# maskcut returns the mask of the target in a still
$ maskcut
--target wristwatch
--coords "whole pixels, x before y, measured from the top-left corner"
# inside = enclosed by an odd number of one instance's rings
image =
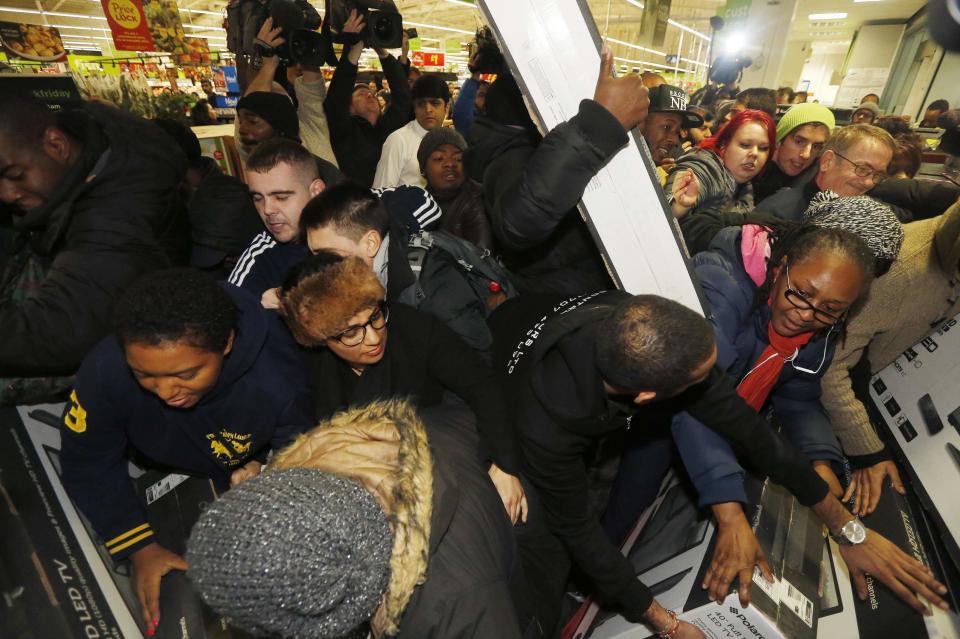
[[[855,517],[842,526],[837,533],[831,533],[832,538],[838,545],[855,545],[863,543],[866,539],[867,530],[860,519]]]

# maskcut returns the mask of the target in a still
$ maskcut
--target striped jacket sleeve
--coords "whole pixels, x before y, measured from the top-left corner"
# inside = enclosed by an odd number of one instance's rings
[[[249,283],[245,286],[256,265],[257,259],[267,251],[276,246],[277,242],[269,232],[263,231],[254,237],[247,249],[242,253],[228,278],[228,282],[236,286],[249,290],[257,295],[263,294],[263,290],[255,291],[249,288]]]
[[[429,192],[421,187],[406,185],[391,188],[373,189],[373,192],[379,196],[393,219],[400,221],[411,232],[426,230],[438,229],[442,213],[439,205]]]
[[[118,413],[116,406],[102,395],[96,373],[99,362],[88,359],[78,374],[77,386],[72,392],[64,413],[61,431],[62,448],[61,452],[62,478],[66,490],[80,511],[86,516],[112,556],[121,559],[155,541],[144,507],[136,494],[128,472],[127,447],[128,443],[123,416]]]

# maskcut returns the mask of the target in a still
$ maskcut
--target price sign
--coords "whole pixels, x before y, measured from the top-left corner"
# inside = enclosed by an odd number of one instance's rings
[[[415,51],[411,53],[411,59],[415,66],[424,67],[445,67],[445,53],[431,52]]]

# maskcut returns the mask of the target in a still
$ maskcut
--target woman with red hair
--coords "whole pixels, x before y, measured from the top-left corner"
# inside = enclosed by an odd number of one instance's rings
[[[689,251],[694,254],[707,249],[714,236],[721,228],[742,222],[745,214],[754,208],[752,181],[764,169],[776,146],[776,124],[766,112],[745,109],[737,114],[713,136],[702,141],[696,150],[681,157],[667,179],[666,192],[673,213],[679,220]]]

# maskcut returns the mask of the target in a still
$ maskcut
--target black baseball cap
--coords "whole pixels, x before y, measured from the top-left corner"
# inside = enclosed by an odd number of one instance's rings
[[[649,113],[675,113],[683,117],[683,128],[696,128],[703,125],[703,118],[698,114],[687,109],[689,98],[683,89],[671,85],[663,84],[649,89]]]

